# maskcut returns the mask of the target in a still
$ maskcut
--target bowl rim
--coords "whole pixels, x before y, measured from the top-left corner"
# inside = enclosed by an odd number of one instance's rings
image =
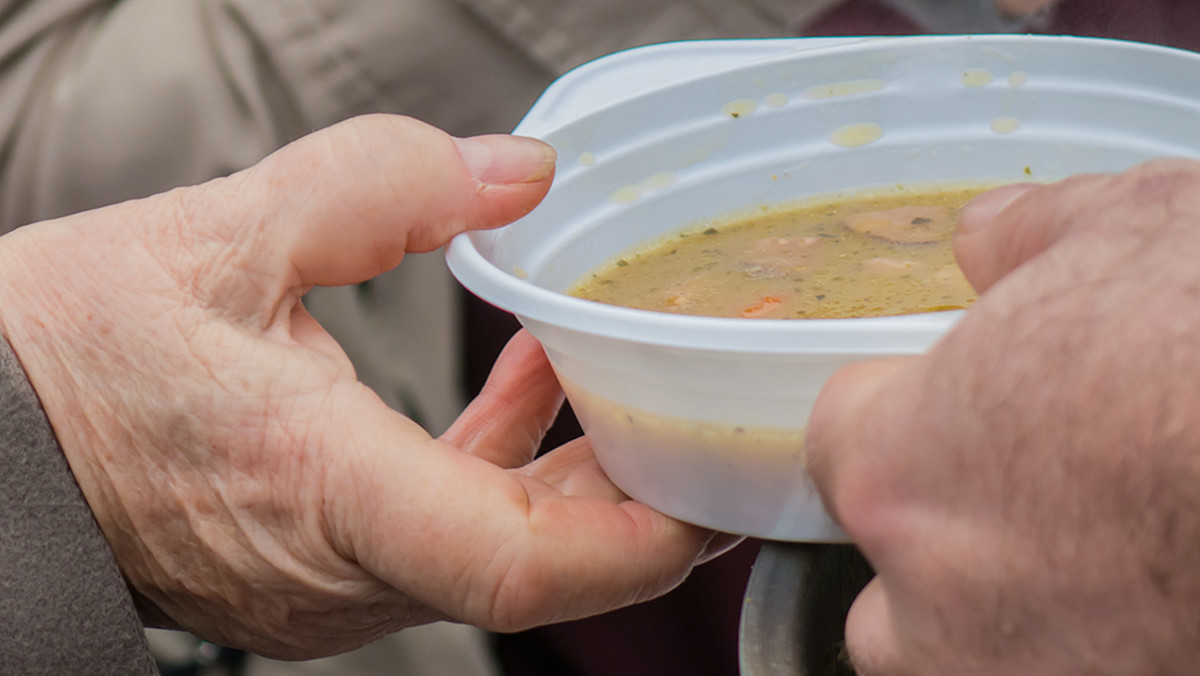
[[[486,258],[478,245],[497,235],[502,229],[461,233],[446,246],[446,260],[450,270],[463,286],[484,300],[517,316],[523,324],[534,322],[564,330],[642,344],[727,353],[804,354],[920,354],[964,317],[965,311],[838,319],[752,319],[710,317],[664,313],[614,306],[569,296],[543,287],[501,269]],[[1040,42],[1186,55],[1200,61],[1200,54],[1141,42],[1090,37],[1027,35],[923,35],[876,37],[691,40],[638,47],[606,56],[569,71],[546,90],[514,133],[544,137],[562,127],[608,109],[662,90],[650,87],[591,111],[563,104],[564,89],[586,85],[589,77],[613,64],[617,68],[627,68],[644,54],[686,59],[697,50],[734,50],[742,59],[714,74],[724,74],[785,59],[890,48],[903,41],[937,45],[971,42],[1028,44]],[[670,81],[669,87],[681,86],[710,74]],[[555,109],[550,115],[539,114],[543,107]],[[764,45],[760,53],[751,49],[754,44]]]

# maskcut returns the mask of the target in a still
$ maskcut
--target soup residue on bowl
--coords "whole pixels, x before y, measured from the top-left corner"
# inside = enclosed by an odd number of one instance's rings
[[[678,314],[766,319],[843,318],[899,315],[961,309],[973,303],[976,294],[955,263],[950,243],[962,205],[991,186],[973,184],[890,190],[818,198],[784,206],[764,207],[752,214],[735,216],[679,231],[626,252],[586,274],[566,291],[569,295],[613,305]]]

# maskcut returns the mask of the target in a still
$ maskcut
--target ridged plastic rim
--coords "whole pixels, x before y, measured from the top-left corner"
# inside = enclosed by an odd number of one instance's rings
[[[842,353],[920,353],[962,318],[963,311],[900,316],[850,319],[754,320],[701,317],[659,313],[605,305],[568,296],[518,278],[496,267],[480,253],[474,238],[490,236],[486,233],[466,233],[455,238],[448,247],[446,258],[451,271],[464,286],[484,300],[521,318],[583,333],[644,344],[724,352],[792,353],[803,352]],[[1026,43],[1033,41],[1067,43],[1119,52],[1157,52],[1200,63],[1200,55],[1155,45],[1103,39],[1056,36],[922,36],[848,41],[844,45],[821,47],[785,57],[797,59],[836,52],[860,53],[893,48],[896,42],[915,39],[934,45],[964,40]],[[546,135],[579,118],[552,123],[540,118],[533,135]],[[724,72],[723,76],[762,64],[752,62]],[[612,58],[628,61],[629,51]],[[602,64],[603,59],[580,68],[585,69]],[[686,80],[672,86],[687,86]],[[563,80],[576,79],[569,73]],[[726,44],[738,41],[711,41]]]

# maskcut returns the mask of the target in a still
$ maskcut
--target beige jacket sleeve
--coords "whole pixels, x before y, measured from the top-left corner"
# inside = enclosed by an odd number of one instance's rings
[[[525,63],[495,58],[496,40],[451,2],[433,0],[0,0],[0,137],[3,141],[0,223],[6,227],[197,182],[247,166],[290,139],[358,113],[382,111],[411,114],[459,134],[483,132],[487,121],[514,123],[547,78]],[[504,91],[512,85],[529,80],[528,91]],[[511,99],[506,115],[495,112]]]

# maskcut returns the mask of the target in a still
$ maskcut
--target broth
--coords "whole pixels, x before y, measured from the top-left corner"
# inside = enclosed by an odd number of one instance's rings
[[[918,190],[901,190],[822,198],[784,207],[764,207],[752,215],[711,222],[673,234],[631,250],[587,274],[566,291],[570,295],[604,303],[654,311],[707,316],[778,319],[885,316],[959,309],[973,303],[976,294],[957,267],[950,244],[961,206],[990,186],[960,185]]]

